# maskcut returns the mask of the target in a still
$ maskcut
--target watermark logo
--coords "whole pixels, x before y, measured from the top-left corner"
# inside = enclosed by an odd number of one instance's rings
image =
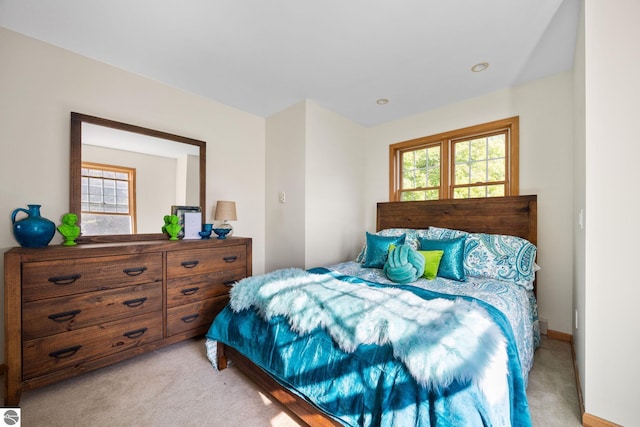
[[[4,411],[3,422],[4,420],[4,425],[17,427],[21,427],[21,412],[20,408],[6,408]]]

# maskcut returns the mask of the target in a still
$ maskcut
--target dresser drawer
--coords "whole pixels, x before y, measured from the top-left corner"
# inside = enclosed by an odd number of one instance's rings
[[[222,271],[192,276],[170,279],[167,280],[167,306],[172,307],[218,296],[226,295],[233,284],[246,277],[246,269],[241,269]]]
[[[25,341],[23,345],[23,378],[26,379],[49,373],[59,369],[111,354],[162,339],[162,312],[158,311],[117,321],[105,323],[48,337]]]
[[[24,263],[22,268],[23,280],[22,296],[24,301],[28,301],[109,289],[139,284],[162,281],[162,253],[150,253],[146,254],[56,260]]]
[[[28,340],[73,330],[97,324],[161,310],[162,306],[162,284],[157,282],[103,291],[92,292],[23,303],[22,325],[23,340]]]
[[[196,329],[202,327],[209,327],[215,317],[226,305],[229,299],[227,295],[200,301],[172,308],[167,310],[167,336],[174,335],[186,331]]]
[[[231,269],[246,268],[247,258],[246,249],[246,245],[235,245],[231,246],[209,249],[196,249],[181,251],[171,251],[167,253],[167,278],[172,278],[190,276]]]

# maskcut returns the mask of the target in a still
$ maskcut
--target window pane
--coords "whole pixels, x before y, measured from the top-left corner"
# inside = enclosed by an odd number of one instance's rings
[[[420,187],[418,188],[426,187],[427,185],[426,173],[426,169],[417,169],[415,172],[415,178],[414,185],[411,187]]]
[[[433,167],[428,170],[428,174],[427,187],[439,187],[440,185],[440,167]]]
[[[501,181],[505,181],[505,164],[504,159],[498,159],[496,160],[490,160],[487,162],[488,174],[487,182]]]
[[[401,201],[411,201],[424,200],[424,192],[420,191],[412,191],[408,192],[402,192],[401,195]]]
[[[464,187],[462,188],[455,188],[454,191],[454,198],[457,199],[469,198],[469,187]]]
[[[116,195],[119,201],[123,199],[128,200],[128,189],[118,189]]]
[[[480,198],[497,196],[504,195],[504,185],[496,185],[494,186],[481,186],[459,187],[454,189],[454,199],[467,198]]]
[[[422,148],[402,153],[402,189],[424,188],[431,187],[440,187],[440,147],[432,147]],[[410,200],[425,200],[424,199],[412,199]]]
[[[435,147],[431,147],[427,149],[428,155],[428,167],[431,168],[439,167],[440,165],[440,148],[441,147],[437,146]]]
[[[102,192],[102,179],[94,178],[89,178],[89,191],[90,193],[99,194]]]
[[[492,186],[487,186],[487,197],[500,197],[505,196],[505,186],[503,185],[490,185]]]
[[[115,215],[109,215],[97,214],[83,213],[81,227],[83,235],[101,235],[124,234],[130,234],[132,231],[131,220],[131,216]]]
[[[486,182],[486,174],[487,174],[486,170],[487,166],[485,162],[474,162],[470,165],[471,169],[471,174],[470,181],[471,183]]]
[[[439,199],[439,190],[428,190],[424,192],[425,196],[425,200],[435,200]]]
[[[463,184],[469,184],[471,177],[470,169],[468,164],[455,164],[455,175],[454,184],[458,185]]]
[[[103,212],[104,210],[104,205],[101,203],[90,203],[89,205],[89,209],[87,209],[91,212]]]
[[[409,151],[411,152],[406,152],[402,153],[402,166],[403,170],[408,170],[413,169],[415,162],[415,151]]]
[[[415,166],[413,166],[417,169],[422,169],[426,168],[427,164],[427,151],[425,150],[419,150],[415,151]]]
[[[439,199],[439,190],[426,190],[424,191],[410,191],[401,193],[401,201],[412,201],[431,200],[435,200]]]
[[[486,160],[486,144],[487,138],[481,138],[479,139],[475,139],[470,141],[471,147],[471,152],[470,161]]]
[[[454,173],[454,180],[453,185],[461,185],[494,182],[498,181],[502,182],[506,180],[506,134],[500,134],[487,137],[475,138],[468,141],[459,141],[454,143],[455,156]],[[469,197],[475,197],[482,192],[486,193],[487,189],[481,191],[480,186],[478,190],[469,190],[466,192],[456,192],[454,189],[454,198],[457,193],[461,198],[463,193]]]
[[[460,142],[455,144],[455,163],[465,163],[469,162],[470,154],[470,147],[469,142]]]
[[[505,158],[506,154],[506,146],[505,137],[504,133],[499,135],[495,135],[488,138],[488,158],[490,159]]]
[[[486,197],[486,186],[478,186],[476,187],[470,187],[469,190],[469,197],[474,198]]]

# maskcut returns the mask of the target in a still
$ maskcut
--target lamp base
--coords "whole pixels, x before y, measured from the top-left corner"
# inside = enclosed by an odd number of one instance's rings
[[[233,231],[233,227],[229,224],[225,222],[212,229],[214,230],[213,231],[218,237],[216,238],[221,239],[226,239],[227,235],[231,235]]]

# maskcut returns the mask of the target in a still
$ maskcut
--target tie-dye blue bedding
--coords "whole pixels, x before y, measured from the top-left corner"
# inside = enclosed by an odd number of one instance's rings
[[[529,372],[533,366],[534,352],[540,345],[540,336],[538,320],[537,305],[533,292],[513,283],[492,279],[467,276],[467,281],[457,281],[438,277],[433,280],[420,279],[410,285],[425,289],[451,295],[469,296],[485,302],[499,309],[508,319],[514,333],[522,365],[522,371],[526,385]],[[381,269],[373,268],[363,268],[361,263],[350,261],[330,266],[326,268],[344,275],[358,277],[370,282],[384,284],[395,284],[386,277]]]
[[[485,394],[473,385],[456,382],[443,391],[434,391],[420,386],[408,372],[405,366],[393,357],[391,345],[361,345],[352,353],[339,351],[327,333],[320,328],[302,336],[292,331],[282,316],[264,322],[255,310],[247,310],[235,313],[228,307],[220,314],[207,334],[208,347],[213,348],[214,340],[219,340],[236,348],[281,382],[346,425],[380,425],[384,426],[411,425],[421,426],[530,425],[525,392],[527,374],[532,362],[536,334],[532,333],[535,317],[527,310],[511,310],[517,305],[530,306],[527,294],[515,290],[516,296],[512,296],[508,285],[484,279],[461,282],[440,279],[432,281],[421,280],[412,284],[426,291],[415,291],[420,295],[454,295],[473,296],[487,302],[486,306],[503,329],[509,343],[509,392],[506,399],[489,402]],[[372,282],[392,284],[379,274],[380,270],[363,268],[359,263],[348,262],[329,267],[334,276],[348,275]]]

